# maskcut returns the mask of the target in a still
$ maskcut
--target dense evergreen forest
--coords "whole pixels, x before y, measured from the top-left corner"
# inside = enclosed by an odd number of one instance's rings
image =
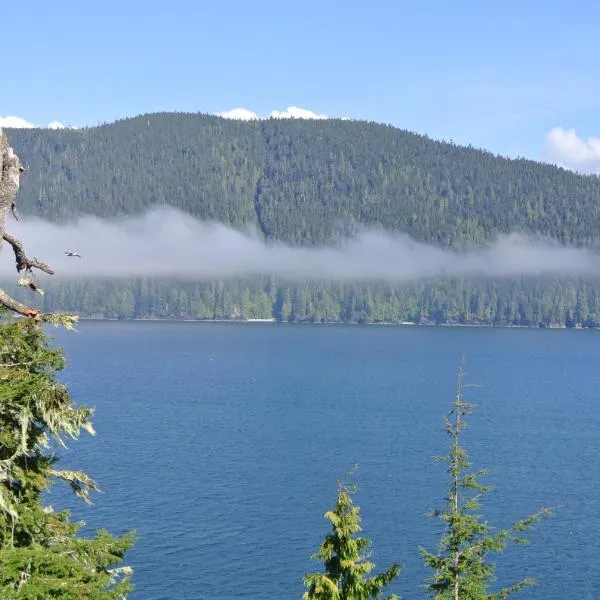
[[[455,279],[444,281],[426,281],[402,285],[380,284],[337,284],[317,282],[289,283],[272,278],[236,279],[221,281],[188,283],[138,278],[129,281],[80,279],[65,282],[53,281],[44,282],[45,296],[38,296],[37,305],[44,311],[64,310],[78,312],[82,317],[109,318],[248,319],[270,319],[299,322],[323,322],[453,324],[589,327],[600,327],[600,281],[580,278],[559,279],[546,277],[538,279],[510,279],[495,281],[488,279]],[[31,302],[31,294],[19,288],[13,283],[3,286],[17,297]]]
[[[571,246],[596,247],[600,238],[600,179],[528,160],[512,160],[373,123],[336,120],[267,120],[245,123],[199,114],[166,113],[146,115],[92,128],[77,130],[9,130],[11,142],[28,169],[19,197],[20,210],[58,222],[83,214],[110,216],[135,214],[152,205],[170,204],[202,219],[215,219],[237,228],[254,222],[267,240],[279,240],[296,245],[324,244],[335,236],[352,234],[359,225],[374,225],[410,234],[414,239],[441,247],[460,249],[486,242],[505,232],[539,233]],[[46,311],[61,307],[89,316],[128,318],[271,318],[296,321],[351,321],[593,326],[600,320],[600,279],[539,277],[495,280],[457,279],[397,285],[317,282],[287,282],[270,278],[188,283],[155,280],[50,282],[41,301]]]

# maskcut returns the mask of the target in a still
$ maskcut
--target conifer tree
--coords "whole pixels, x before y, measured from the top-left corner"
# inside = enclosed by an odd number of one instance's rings
[[[307,574],[304,579],[308,591],[304,593],[303,600],[364,600],[380,598],[384,588],[399,575],[400,567],[395,563],[387,571],[372,577],[367,576],[376,566],[366,558],[371,544],[369,539],[354,536],[362,530],[359,507],[353,505],[352,496],[355,489],[340,482],[334,510],[326,513],[325,518],[331,522],[332,528],[331,533],[327,535],[313,558],[324,562],[325,572]],[[398,600],[397,595],[391,595],[387,600]]]
[[[26,599],[58,598],[66,600],[122,599],[130,589],[131,568],[119,566],[133,540],[132,533],[116,538],[102,530],[93,538],[84,538],[76,535],[84,522],[71,522],[68,511],[57,511],[44,503],[43,493],[57,480],[65,481],[77,496],[89,502],[91,491],[97,489],[96,483],[83,472],[57,469],[53,448],[62,445],[67,438],[77,438],[82,430],[94,433],[90,420],[93,410],[87,407],[75,406],[67,388],[56,380],[56,375],[66,363],[60,350],[50,348],[40,323],[33,319],[11,320],[4,318],[0,323],[0,597]]]
[[[463,382],[464,369],[461,365],[458,372],[455,401],[445,421],[445,429],[450,438],[450,454],[436,458],[447,462],[450,486],[443,511],[432,511],[429,516],[440,518],[446,527],[436,554],[420,548],[426,565],[435,571],[425,586],[434,600],[499,600],[534,584],[534,579],[527,578],[493,592],[489,590],[495,579],[495,564],[490,561],[489,554],[502,551],[509,542],[524,544],[528,542],[520,535],[531,528],[535,522],[551,514],[550,510],[545,508],[515,523],[512,527],[497,531],[483,519],[479,512],[481,495],[490,491],[490,487],[481,483],[481,478],[487,473],[483,470],[471,472],[468,452],[461,446],[461,434],[466,425],[466,420],[474,406],[463,401],[463,393],[466,386]]]

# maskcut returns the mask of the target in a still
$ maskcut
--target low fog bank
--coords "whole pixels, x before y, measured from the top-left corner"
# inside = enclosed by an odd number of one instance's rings
[[[551,241],[514,234],[503,236],[485,247],[467,253],[444,250],[414,241],[408,235],[386,233],[379,230],[363,230],[354,237],[330,246],[296,248],[280,243],[265,243],[255,231],[240,232],[222,224],[202,222],[172,207],[153,209],[139,216],[116,219],[85,217],[71,223],[58,225],[31,217],[23,217],[19,223],[11,221],[7,230],[24,241],[29,257],[34,256],[50,264],[57,272],[57,277],[122,277],[145,276],[183,279],[208,279],[262,275],[272,275],[295,279],[330,280],[384,280],[392,282],[412,281],[423,278],[466,276],[504,277],[526,275],[600,275],[600,255],[587,250],[565,247]],[[12,250],[5,242],[0,262],[0,276],[15,274]],[[83,258],[65,257],[64,251],[78,252]]]

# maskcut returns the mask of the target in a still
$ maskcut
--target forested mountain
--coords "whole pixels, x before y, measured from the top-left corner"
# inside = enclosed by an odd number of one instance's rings
[[[467,242],[480,242],[503,232],[518,230],[540,232],[569,244],[587,245],[600,238],[600,177],[581,176],[559,168],[526,160],[509,160],[479,150],[456,146],[379,124],[338,120],[271,120],[243,122],[202,115],[169,113],[146,115],[84,130],[10,130],[11,143],[29,169],[19,198],[22,211],[55,220],[86,213],[107,216],[136,213],[153,204],[170,204],[203,219],[215,219],[235,226],[254,220],[268,237],[301,244],[320,243],[358,223],[382,225],[389,229],[401,230],[422,241],[447,246],[460,246]]]
[[[11,143],[28,168],[19,199],[21,211],[58,221],[84,214],[107,216],[134,214],[155,204],[170,204],[202,219],[215,219],[238,228],[254,222],[266,238],[298,245],[324,244],[338,234],[350,234],[360,225],[376,225],[405,232],[417,240],[443,247],[462,248],[491,240],[498,234],[516,231],[539,233],[573,246],[596,246],[600,238],[600,179],[528,160],[509,160],[477,149],[461,147],[379,124],[338,120],[270,120],[243,122],[196,114],[165,113],[146,115],[82,130],[9,130]],[[241,280],[189,284],[138,279],[125,282],[75,281],[47,286],[44,306],[67,305],[85,315],[213,318],[272,317],[281,319],[467,322],[530,324],[595,324],[599,314],[600,281],[545,278],[494,281],[458,280],[390,286],[379,284],[334,285],[324,282],[290,284],[270,279]]]

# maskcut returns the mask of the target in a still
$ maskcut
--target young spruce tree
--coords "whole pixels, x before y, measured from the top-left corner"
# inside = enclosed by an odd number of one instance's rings
[[[307,574],[304,579],[308,591],[304,593],[303,600],[364,600],[380,598],[384,588],[399,575],[400,569],[399,565],[394,564],[385,572],[371,577],[367,577],[376,565],[368,561],[366,555],[371,545],[369,539],[354,536],[362,530],[360,523],[359,507],[353,505],[352,496],[354,489],[340,482],[334,510],[326,513],[324,517],[331,522],[332,530],[325,538],[316,554],[312,558],[323,561],[326,572]],[[387,600],[400,600],[396,595],[391,595]]]
[[[446,527],[440,542],[438,552],[433,553],[421,548],[425,564],[435,572],[425,586],[434,600],[500,600],[534,583],[533,579],[527,578],[494,592],[489,590],[495,579],[495,565],[489,558],[490,553],[502,551],[509,542],[524,544],[528,542],[520,536],[540,519],[551,514],[549,509],[544,508],[532,515],[515,523],[511,528],[497,531],[478,515],[481,494],[489,492],[491,487],[481,484],[481,477],[485,475],[485,471],[470,471],[471,464],[467,452],[461,445],[461,433],[466,426],[465,418],[470,415],[473,406],[463,401],[464,381],[462,365],[458,373],[456,395],[453,407],[446,418],[445,427],[450,439],[450,450],[448,455],[436,458],[447,462],[450,479],[450,487],[446,500],[446,507],[441,511],[433,511],[429,515],[441,519]]]
[[[51,598],[71,600],[121,599],[131,589],[130,580],[131,568],[119,566],[133,539],[132,533],[116,538],[101,530],[94,538],[83,538],[76,535],[83,523],[70,521],[68,511],[57,511],[43,502],[43,494],[56,479],[66,482],[79,497],[86,501],[97,485],[83,472],[57,469],[52,447],[63,444],[65,438],[77,438],[83,429],[94,433],[90,420],[92,409],[75,406],[67,388],[56,380],[56,373],[64,367],[65,362],[60,350],[50,348],[41,324],[32,319],[12,320],[3,318],[0,322],[0,597],[29,600]]]

